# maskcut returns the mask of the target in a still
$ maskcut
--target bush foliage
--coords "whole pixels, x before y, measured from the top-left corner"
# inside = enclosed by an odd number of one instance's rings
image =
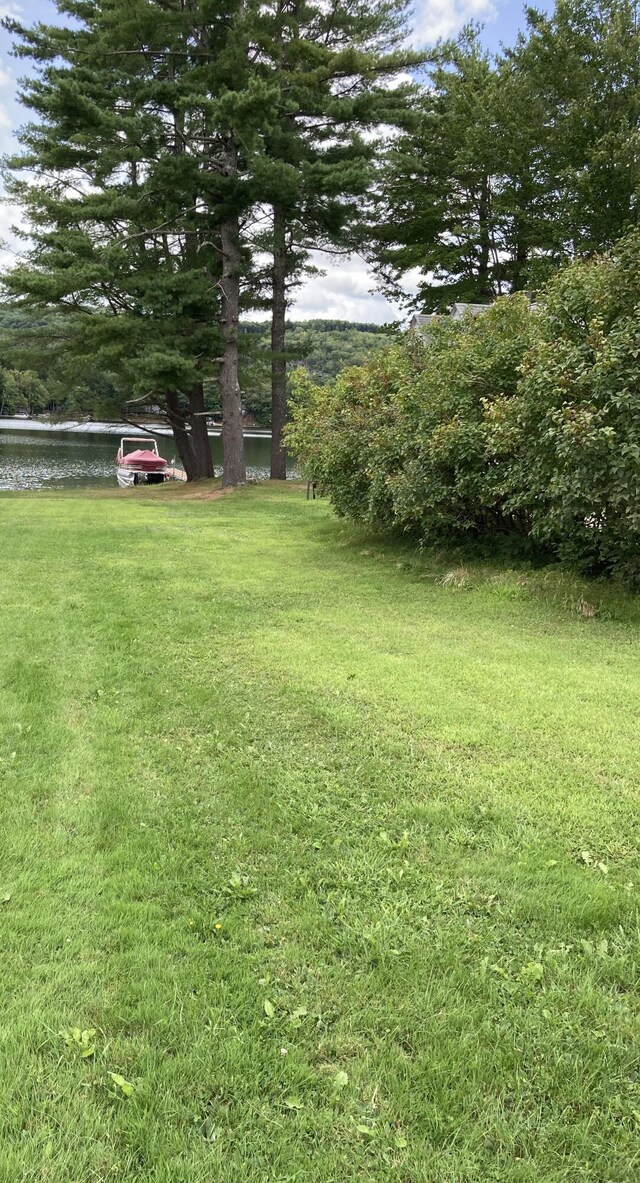
[[[456,323],[443,316],[425,339],[411,332],[365,366],[343,371],[332,385],[314,386],[302,372],[297,374],[294,416],[289,443],[299,456],[303,472],[328,494],[338,512],[375,527],[400,531],[426,543],[497,538],[509,533],[542,545],[553,554],[591,572],[615,572],[640,580],[640,236],[632,235],[608,256],[569,265],[540,296],[534,312],[523,294],[501,298],[483,315]]]
[[[523,360],[518,397],[514,406],[514,425],[518,446],[512,503],[521,506],[526,513],[533,537],[549,544],[558,555],[590,571],[616,571],[636,581],[640,580],[640,235],[625,238],[614,253],[593,261],[572,263],[548,288],[538,316],[534,343]]]
[[[520,364],[532,337],[532,319],[527,298],[521,295],[498,300],[484,315],[457,323],[443,316],[431,330],[428,340],[411,332],[363,368],[344,370],[333,386],[312,387],[304,375],[298,374],[294,420],[289,440],[302,459],[303,468],[329,494],[338,512],[372,524],[398,528],[430,542],[445,537],[512,528],[511,516],[505,507],[508,436],[502,429],[503,405],[516,394]]]

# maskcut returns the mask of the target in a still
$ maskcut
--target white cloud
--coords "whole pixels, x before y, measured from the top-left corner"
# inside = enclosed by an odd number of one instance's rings
[[[320,318],[331,318],[379,323],[385,323],[403,318],[405,314],[400,305],[389,301],[379,293],[372,292],[374,278],[365,263],[356,256],[345,258],[323,255],[317,251],[311,261],[323,270],[324,274],[310,278],[296,294],[289,315],[297,320]]]
[[[479,21],[494,20],[497,16],[497,6],[494,0],[417,0],[414,10],[413,33],[412,39],[419,47],[430,44],[441,38],[445,38],[454,34],[470,21]]]

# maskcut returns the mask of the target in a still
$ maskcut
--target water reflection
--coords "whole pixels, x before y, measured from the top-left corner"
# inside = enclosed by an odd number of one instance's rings
[[[9,429],[2,427],[0,431],[0,491],[34,490],[50,488],[116,486],[115,459],[119,438],[115,435],[79,433],[71,431],[44,431]],[[245,445],[248,476],[258,480],[269,476],[270,439],[264,438],[246,438]],[[222,460],[221,439],[210,439],[216,472],[220,468]],[[175,447],[172,440],[159,441],[160,453],[170,460],[175,456]]]

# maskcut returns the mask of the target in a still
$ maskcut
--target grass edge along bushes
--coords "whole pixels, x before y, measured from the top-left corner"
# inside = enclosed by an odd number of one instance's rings
[[[622,240],[614,251],[589,261],[575,261],[549,283],[532,310],[523,293],[500,298],[482,316],[454,322],[443,316],[426,340],[411,332],[365,366],[343,372],[332,386],[315,388],[298,373],[290,443],[300,458],[301,468],[330,498],[338,513],[376,528],[403,533],[424,544],[495,541],[509,535],[536,546],[590,574],[619,574],[633,584],[640,580],[640,402],[638,391],[640,348],[640,235],[635,233]]]

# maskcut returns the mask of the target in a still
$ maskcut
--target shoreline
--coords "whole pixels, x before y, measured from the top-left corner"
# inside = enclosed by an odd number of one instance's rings
[[[147,433],[172,438],[172,432],[165,424],[151,423],[144,430],[125,424],[71,420],[56,422],[30,418],[0,417],[0,431],[25,431],[66,432],[78,434],[120,435],[143,436]],[[242,433],[246,439],[271,439],[271,429],[248,428]],[[221,437],[221,427],[208,428],[207,434],[211,438]]]

